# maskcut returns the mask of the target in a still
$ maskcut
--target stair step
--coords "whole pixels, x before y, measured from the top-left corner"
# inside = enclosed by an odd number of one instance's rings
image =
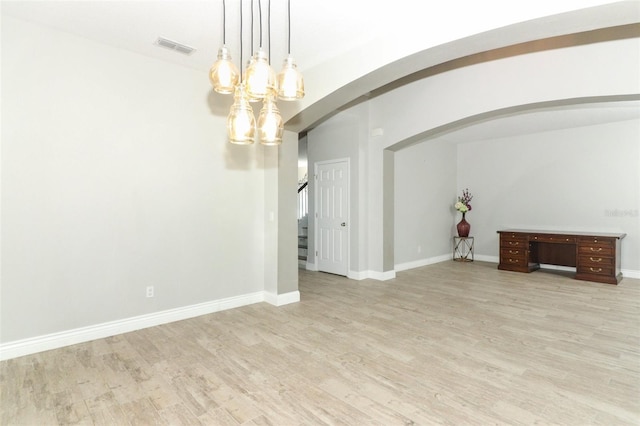
[[[298,238],[301,239],[308,239],[308,236],[306,235],[299,235]]]
[[[299,261],[300,260],[305,260],[306,262],[307,258],[306,256],[298,256]]]
[[[305,245],[298,245],[298,248],[302,249],[306,249],[309,248]]]

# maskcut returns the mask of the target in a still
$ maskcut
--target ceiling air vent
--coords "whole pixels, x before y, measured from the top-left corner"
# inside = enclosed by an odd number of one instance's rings
[[[157,45],[187,55],[189,55],[195,51],[196,49],[192,47],[170,40],[159,36],[155,43]]]

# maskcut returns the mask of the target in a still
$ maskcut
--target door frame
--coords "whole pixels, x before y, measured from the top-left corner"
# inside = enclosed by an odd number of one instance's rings
[[[350,277],[351,239],[351,175],[350,158],[348,157],[334,159],[314,162],[314,174],[313,178],[314,186],[314,209],[313,213],[314,233],[314,242],[313,247],[315,270],[319,272],[318,249],[318,218],[317,213],[319,192],[317,189],[317,182],[319,166],[336,163],[346,163],[347,179],[347,189],[346,193],[347,197],[347,221],[346,256],[347,270],[345,276]]]

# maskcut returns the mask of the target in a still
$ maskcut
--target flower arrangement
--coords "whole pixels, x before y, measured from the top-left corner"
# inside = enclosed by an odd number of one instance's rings
[[[473,197],[469,192],[468,189],[465,189],[462,194],[462,196],[459,196],[456,203],[454,204],[454,208],[460,212],[464,214],[467,212],[472,210],[472,207],[470,203]]]

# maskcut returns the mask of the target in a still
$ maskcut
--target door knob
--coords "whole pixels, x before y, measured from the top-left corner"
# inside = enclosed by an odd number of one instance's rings
[[[346,222],[342,222],[341,225],[343,227],[347,226],[346,225]]]

